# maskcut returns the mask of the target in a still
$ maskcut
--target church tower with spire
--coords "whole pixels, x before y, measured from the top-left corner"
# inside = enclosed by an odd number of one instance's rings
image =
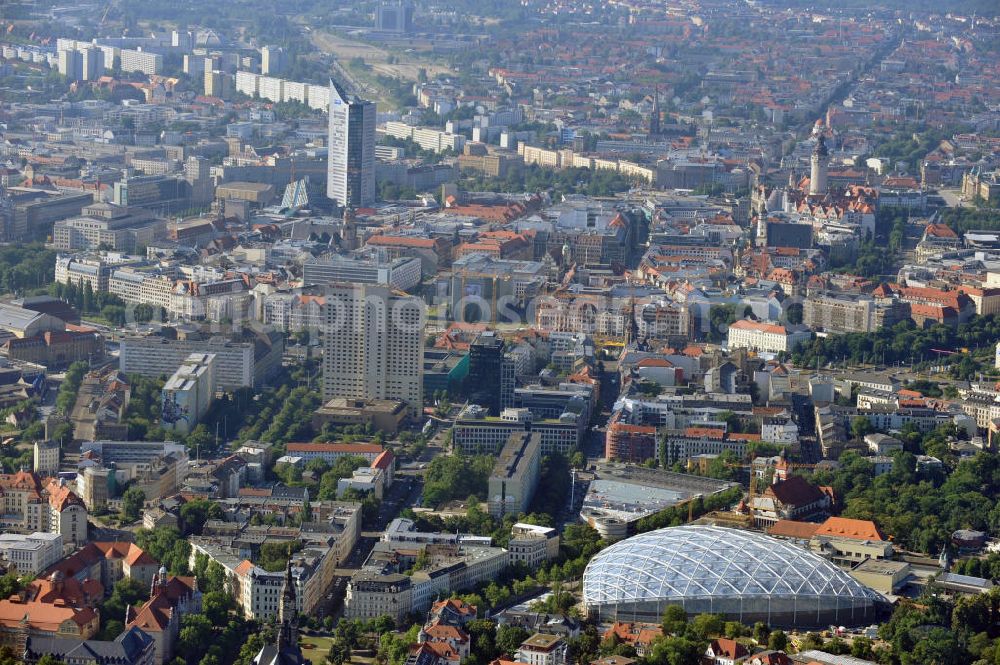
[[[295,585],[292,575],[291,562],[290,558],[286,566],[285,577],[282,589],[282,594],[278,610],[279,627],[278,632],[278,647],[279,651],[297,646],[298,626],[298,618],[296,606],[296,596]]]
[[[654,92],[653,106],[649,123],[649,134],[654,137],[659,136],[661,132],[660,119],[660,110],[658,92],[658,85]]]
[[[298,643],[298,627],[297,594],[292,574],[291,551],[289,551],[289,560],[287,564],[278,607],[278,626],[276,643],[264,645],[253,661],[253,665],[308,665],[309,661],[304,658],[301,648]]]

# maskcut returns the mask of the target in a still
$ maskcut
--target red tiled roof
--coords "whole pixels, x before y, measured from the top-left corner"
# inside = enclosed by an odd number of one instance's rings
[[[815,523],[802,522],[793,520],[779,520],[768,529],[769,535],[780,537],[800,539],[811,539],[816,532],[820,525]]]

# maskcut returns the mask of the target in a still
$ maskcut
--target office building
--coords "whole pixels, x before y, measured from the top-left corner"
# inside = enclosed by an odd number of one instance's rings
[[[186,449],[183,444],[176,443],[169,441],[84,441],[81,445],[81,453],[93,453],[106,466],[113,463],[120,466],[134,464],[147,464],[158,458],[174,453],[185,453]]]
[[[111,204],[127,207],[132,206],[161,207],[177,203],[188,204],[188,196],[185,180],[167,175],[151,175],[147,176],[133,176],[114,183]]]
[[[20,575],[24,576],[35,575],[51,566],[63,556],[63,538],[59,533],[36,532],[31,534],[18,534],[8,533],[0,534],[0,557],[8,568],[12,568]]]
[[[495,331],[484,331],[478,335],[469,348],[469,384],[471,388],[471,402],[487,407],[492,415],[498,415],[501,408],[501,396],[502,390],[497,390],[501,385],[501,374],[504,357],[505,345],[503,338]]]
[[[169,376],[175,372],[191,353],[210,353],[216,356],[214,374],[216,391],[228,391],[243,387],[261,386],[280,369],[284,346],[281,333],[262,333],[251,338],[228,339],[222,336],[185,335],[176,339],[153,335],[143,336],[129,336],[122,339],[120,345],[120,368],[127,374],[138,374],[149,377]]]
[[[542,453],[549,454],[556,452],[567,455],[580,445],[588,421],[572,413],[565,413],[555,419],[535,419],[528,408],[508,408],[503,410],[499,418],[489,417],[485,409],[477,405],[470,405],[460,415],[453,428],[453,445],[467,454],[498,454],[513,433],[529,431],[541,435]]]
[[[376,9],[376,30],[386,32],[397,32],[404,33],[411,32],[413,28],[413,19],[414,9],[413,5],[403,0],[396,2],[392,1],[386,2],[381,2]]]
[[[191,202],[195,205],[207,205],[213,200],[215,188],[210,174],[211,160],[200,156],[189,156],[184,163],[184,178],[191,187]]]
[[[370,205],[377,197],[375,177],[375,138],[376,108],[374,103],[348,95],[331,80],[330,90],[327,186],[327,196],[342,207],[360,207]],[[261,84],[263,97],[263,80]]]
[[[4,215],[0,213],[0,221],[4,222],[0,238],[4,242],[28,242],[34,240],[43,240],[51,233],[54,222],[80,213],[84,207],[94,202],[92,193],[66,194],[39,189],[15,192],[6,191],[14,207],[13,218],[4,219]]]
[[[162,393],[162,422],[165,429],[174,431],[180,434],[187,434],[193,429],[208,410],[213,400],[215,383],[214,374],[215,355],[210,353],[191,353],[164,385]]]
[[[59,221],[54,224],[53,233],[53,244],[56,249],[66,250],[94,249],[103,246],[115,251],[134,252],[137,245],[144,245],[166,234],[166,224],[162,219],[158,219],[144,209],[106,203],[94,203],[83,208],[81,216]]]
[[[339,282],[347,282],[359,284],[371,284],[387,286],[399,290],[408,290],[420,284],[422,274],[420,260],[414,257],[402,257],[385,261],[376,258],[368,259],[333,256],[326,258],[317,258],[306,261],[303,265],[303,285],[323,286]]]
[[[501,452],[488,481],[488,502],[490,515],[501,520],[505,514],[518,514],[527,511],[538,484],[541,462],[541,438],[539,433],[518,432],[511,435]]]
[[[401,294],[389,288],[375,285],[338,283],[328,287],[324,310],[325,344],[323,363],[323,400],[339,397],[380,400],[397,399],[406,402],[411,415],[421,414],[423,406],[423,337],[424,305],[419,299]]]

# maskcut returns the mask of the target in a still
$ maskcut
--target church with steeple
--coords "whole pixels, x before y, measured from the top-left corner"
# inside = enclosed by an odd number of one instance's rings
[[[304,658],[298,642],[298,616],[296,606],[296,596],[295,583],[292,576],[291,559],[287,564],[278,614],[277,638],[275,644],[266,644],[253,660],[254,665],[311,665],[310,661]]]

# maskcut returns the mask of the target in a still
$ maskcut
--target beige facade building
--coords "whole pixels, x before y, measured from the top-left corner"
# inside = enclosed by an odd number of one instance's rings
[[[541,461],[541,435],[528,432],[519,432],[511,435],[503,449],[488,480],[488,495],[489,511],[492,516],[501,518],[506,514],[518,514],[527,511],[539,481]]]
[[[371,400],[401,400],[407,404],[409,415],[417,415],[423,411],[423,334],[424,306],[420,300],[379,285],[338,283],[328,288],[324,311],[325,343],[323,363],[323,396],[326,401],[336,397]]]

